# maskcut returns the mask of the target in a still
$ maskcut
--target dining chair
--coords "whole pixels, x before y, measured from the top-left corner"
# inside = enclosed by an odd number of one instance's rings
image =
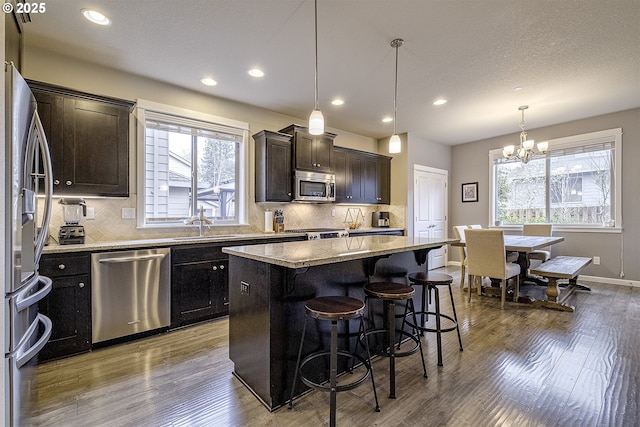
[[[466,275],[467,258],[466,253],[466,248],[467,247],[463,246],[458,247],[461,266],[460,291],[464,293],[464,287]],[[455,238],[463,242],[465,241],[465,231],[468,227],[465,225],[460,226],[453,226],[453,229]]]
[[[484,229],[469,229],[465,231],[465,239],[467,251],[467,270],[469,277],[469,302],[471,299],[471,280],[475,282],[477,277],[487,277],[501,280],[501,309],[504,309],[506,297],[507,280],[515,276],[516,282],[515,281],[514,301],[517,301],[519,292],[519,277],[521,269],[518,264],[507,262],[504,241],[504,235],[502,230]],[[481,293],[481,284],[477,285],[479,296]]]
[[[552,224],[544,223],[537,223],[535,224],[523,224],[522,235],[531,236],[541,236],[550,237],[552,234]],[[539,261],[538,265],[545,262],[551,258],[550,246],[542,249],[532,251],[528,255],[530,261],[535,260]],[[537,265],[532,267],[534,269]]]
[[[468,225],[468,228],[473,229],[482,229],[482,226],[478,224],[474,224],[472,225]]]

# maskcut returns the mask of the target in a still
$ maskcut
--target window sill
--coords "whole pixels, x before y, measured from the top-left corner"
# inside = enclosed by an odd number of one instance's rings
[[[609,227],[595,226],[591,227],[585,226],[577,226],[557,225],[553,224],[553,232],[584,233],[594,233],[617,234],[621,234],[624,228],[618,227]],[[521,232],[523,226],[519,225],[505,225],[501,226],[490,226],[489,228],[495,229],[499,229],[507,231],[517,231]]]

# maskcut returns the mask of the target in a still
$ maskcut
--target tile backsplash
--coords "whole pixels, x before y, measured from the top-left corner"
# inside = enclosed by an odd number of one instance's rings
[[[360,206],[329,204],[283,203],[285,204],[267,203],[257,204],[249,202],[248,225],[236,226],[215,226],[207,230],[207,234],[252,233],[264,232],[264,213],[267,209],[271,210],[282,209],[285,217],[285,229],[292,229],[326,227],[344,228],[349,226],[345,223],[346,215],[356,213],[359,209],[364,218],[362,226],[368,228],[371,224],[371,211],[390,211],[390,226],[405,228],[404,220],[407,207],[398,205]],[[85,228],[86,242],[102,242],[162,238],[197,235],[198,231],[197,226],[174,228],[137,228],[136,219],[122,219],[122,208],[132,208],[136,206],[136,198],[133,196],[125,199],[86,199],[87,207],[94,208],[95,219],[83,219],[80,224]],[[49,231],[54,243],[57,239],[60,226],[64,225],[61,206],[55,198]]]

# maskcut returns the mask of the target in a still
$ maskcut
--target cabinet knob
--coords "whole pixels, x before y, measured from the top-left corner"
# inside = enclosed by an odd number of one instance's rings
[[[58,266],[59,270],[63,270],[67,267],[63,264],[61,264]]]
[[[68,180],[64,183],[68,186],[71,186],[72,185],[72,181]]]
[[[217,266],[213,266],[212,268],[214,271],[217,270],[218,267]]]
[[[77,285],[81,288],[84,288],[85,284],[82,282],[81,282]]]
[[[56,179],[53,181],[54,185],[58,185],[60,184],[60,180]]]
[[[222,270],[225,268],[224,265],[220,265],[219,268]]]

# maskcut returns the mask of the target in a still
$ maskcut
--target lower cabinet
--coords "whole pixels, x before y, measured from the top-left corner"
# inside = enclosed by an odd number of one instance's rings
[[[172,249],[172,264],[171,327],[177,327],[200,321],[222,316],[228,314],[228,257],[221,252],[221,247],[199,247],[178,248]]]
[[[39,311],[47,316],[52,320],[53,326],[51,338],[39,354],[39,361],[50,360],[88,351],[91,347],[91,297],[90,274],[90,255],[85,253],[81,254],[73,254],[61,255],[43,255],[40,262],[40,274],[52,279],[52,291],[39,304]]]

